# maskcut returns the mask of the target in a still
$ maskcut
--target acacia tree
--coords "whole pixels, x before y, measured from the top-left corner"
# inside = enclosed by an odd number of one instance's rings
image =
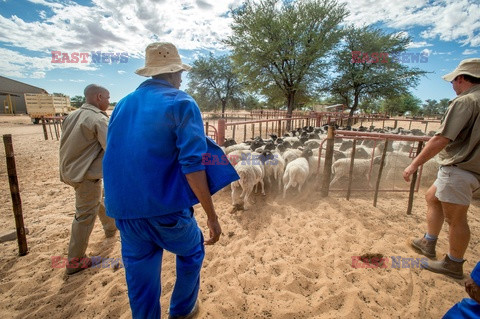
[[[272,0],[265,0],[257,1],[247,0],[243,5],[233,11],[232,35],[224,41],[231,46],[233,53],[232,58],[251,89],[268,96],[271,91],[272,86],[276,86],[282,93],[286,102],[287,110],[287,116],[291,117],[292,112],[295,107],[297,95],[301,92],[306,96],[324,72],[325,62],[322,58],[337,44],[342,35],[339,25],[347,14],[344,5],[338,5],[335,1],[329,0],[284,1]]]
[[[73,96],[70,100],[73,107],[78,108],[82,106],[85,102],[85,98],[84,96],[80,96],[76,95],[77,96]]]
[[[349,126],[351,122],[351,117],[357,109],[362,99],[374,99],[394,97],[408,93],[408,88],[417,86],[420,76],[428,72],[401,64],[396,59],[382,58],[381,53],[390,56],[396,56],[405,51],[411,39],[400,34],[388,34],[379,29],[368,27],[356,28],[348,26],[340,49],[333,59],[335,76],[328,83],[328,87],[332,95],[341,96],[345,105],[350,109]],[[355,56],[354,52],[368,53],[368,58],[361,54]],[[373,52],[377,54],[372,57]]]
[[[222,118],[224,114],[227,104],[232,102],[236,98],[242,95],[242,86],[237,75],[233,70],[233,66],[229,57],[225,56],[216,57],[210,54],[208,58],[204,57],[201,57],[194,62],[191,69],[188,74],[190,80],[189,85],[189,92],[193,93],[192,96],[199,96],[206,100],[209,100],[215,103],[220,103],[222,108]]]
[[[382,102],[382,111],[391,115],[403,115],[407,112],[409,112],[413,115],[417,115],[420,110],[421,100],[415,96],[408,92],[408,93],[397,96],[393,96],[386,99]]]

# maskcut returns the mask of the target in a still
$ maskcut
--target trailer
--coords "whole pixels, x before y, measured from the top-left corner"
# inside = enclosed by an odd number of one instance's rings
[[[67,96],[58,96],[47,94],[40,94],[24,93],[27,113],[31,117],[33,124],[38,124],[42,117],[47,117],[60,116],[68,114],[72,109],[70,102],[70,98]]]

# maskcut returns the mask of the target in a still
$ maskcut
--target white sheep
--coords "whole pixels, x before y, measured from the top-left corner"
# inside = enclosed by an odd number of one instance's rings
[[[282,155],[283,159],[285,160],[285,164],[288,165],[288,163],[300,157],[302,153],[302,151],[298,149],[287,149]]]
[[[237,150],[250,150],[250,145],[249,145],[245,143],[240,143],[238,144],[232,145],[226,148],[224,152],[228,155],[230,153]]]
[[[312,155],[312,151],[307,147],[302,153],[301,157],[295,159],[287,164],[283,177],[283,182],[284,186],[283,193],[283,198],[285,198],[286,192],[290,187],[298,187],[298,191],[300,192],[303,185],[307,180],[310,172],[309,168],[309,164],[307,158]]]
[[[336,183],[343,177],[348,177],[349,175],[350,166],[351,158],[342,158],[335,161],[332,165],[332,174],[333,178],[329,185],[332,186]],[[357,159],[354,161],[353,174],[353,178],[365,177],[368,181],[370,187],[372,187],[369,176],[371,163],[371,159]],[[380,157],[375,157],[373,164],[378,166],[380,163]]]
[[[243,201],[244,207],[244,211],[248,209],[250,197],[253,190],[254,186],[260,183],[262,188],[262,194],[265,195],[263,178],[264,174],[263,164],[258,164],[261,163],[258,159],[252,159],[252,155],[245,160],[238,162],[234,167],[238,174],[240,179],[236,181],[231,184],[232,192],[232,204],[235,206],[240,205]]]
[[[282,177],[284,172],[285,166],[285,161],[281,155],[276,151],[271,151],[268,156],[267,150],[261,155],[267,157],[264,163],[265,173],[264,179],[269,185],[271,182],[271,178],[278,182],[278,189],[281,189],[282,185]]]

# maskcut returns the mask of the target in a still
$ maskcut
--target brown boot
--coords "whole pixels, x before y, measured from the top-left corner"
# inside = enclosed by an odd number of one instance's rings
[[[430,261],[423,266],[426,269],[436,273],[444,274],[453,278],[458,279],[463,279],[463,264],[465,260],[461,262],[456,262],[452,260],[446,255],[444,259],[439,261]]]
[[[412,247],[419,251],[422,254],[430,258],[434,258],[436,257],[436,253],[435,246],[436,248],[437,239],[433,240],[428,240],[424,237],[418,239],[414,239],[411,243]]]

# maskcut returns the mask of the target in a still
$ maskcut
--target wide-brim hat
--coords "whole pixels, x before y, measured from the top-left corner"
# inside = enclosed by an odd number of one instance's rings
[[[480,78],[480,58],[472,58],[468,59],[462,60],[455,70],[452,72],[443,76],[442,78],[447,81],[450,82],[454,80],[458,75],[469,75],[476,78]]]
[[[172,43],[162,42],[156,42],[148,45],[146,49],[145,60],[145,67],[137,69],[135,73],[139,75],[148,77],[160,74],[173,73],[183,70],[184,71],[190,71],[191,66],[182,62],[176,47]]]

